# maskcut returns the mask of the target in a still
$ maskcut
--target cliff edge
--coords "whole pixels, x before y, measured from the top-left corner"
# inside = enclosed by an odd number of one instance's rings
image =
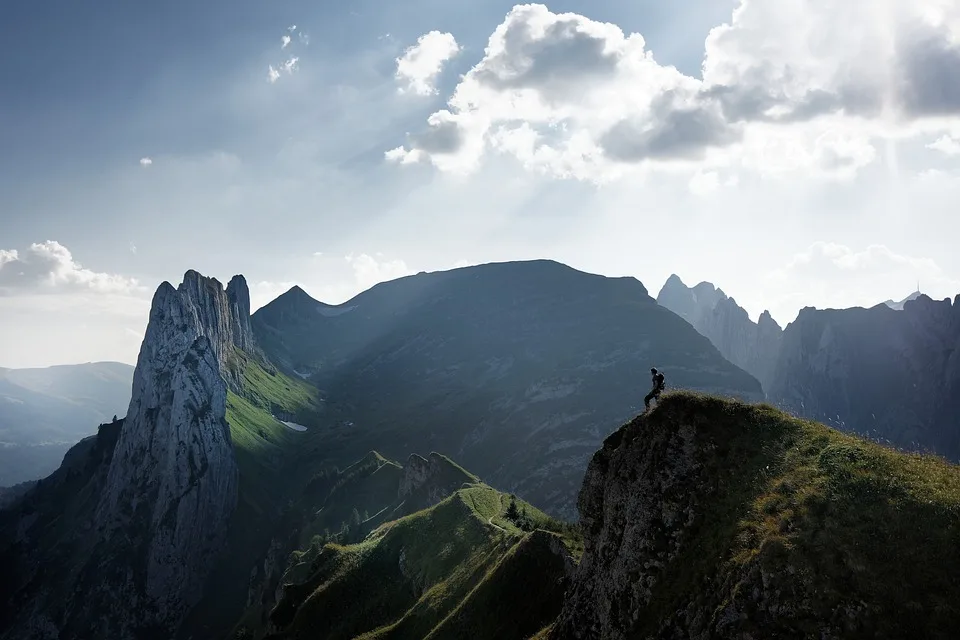
[[[900,453],[811,422],[794,419],[767,405],[753,405],[685,393],[666,394],[660,406],[611,434],[589,464],[578,502],[586,548],[550,638],[837,638],[950,637],[960,622],[960,470],[935,457]]]

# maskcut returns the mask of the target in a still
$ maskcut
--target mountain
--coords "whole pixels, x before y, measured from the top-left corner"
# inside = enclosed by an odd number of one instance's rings
[[[771,381],[782,336],[782,330],[767,310],[763,312],[756,323],[750,320],[748,313],[720,289],[707,282],[702,282],[691,288],[686,286],[675,273],[668,278],[657,297],[657,302],[687,320],[698,332],[707,337],[726,359],[756,377],[766,390]]]
[[[664,397],[662,405],[611,434],[590,462],[578,501],[585,546],[557,622],[540,637],[553,639],[692,638],[953,638],[960,619],[960,468],[933,457],[903,454],[818,424],[794,419],[768,406],[747,404],[677,392]]]
[[[868,309],[820,310],[805,308],[785,330],[775,374],[767,393],[771,400],[795,414],[825,422],[843,429],[886,440],[898,447],[930,450],[954,460],[960,460],[960,353],[960,299],[935,301],[924,295],[905,303],[900,312],[882,303]]]
[[[346,469],[318,477],[300,505],[306,520],[299,534],[299,549],[290,554],[281,575],[268,579],[251,599],[252,605],[230,637],[284,639],[321,637],[329,640],[356,638],[453,638],[470,636],[525,639],[551,622],[559,613],[564,589],[582,548],[574,528],[555,521],[522,500],[489,487],[445,457],[433,452],[427,459],[413,454],[403,466],[372,452]],[[258,573],[250,583],[264,582],[265,575]],[[325,498],[311,505],[312,499],[325,494]]]
[[[83,364],[24,369],[0,369],[0,486],[8,486],[45,477],[58,467],[68,449],[83,438],[95,433],[96,425],[111,419],[115,415],[123,416],[129,402],[134,368],[126,364],[113,362],[98,362]]]
[[[637,279],[594,276],[548,260],[489,264],[407,277],[378,285],[339,306],[322,304],[295,287],[253,314],[252,327],[258,343],[273,362],[290,375],[305,378],[320,390],[325,428],[330,429],[323,451],[342,460],[355,459],[372,448],[398,459],[410,451],[427,448],[448,453],[495,486],[515,492],[556,516],[573,517],[575,495],[588,459],[606,433],[637,412],[650,385],[650,367],[665,371],[668,388],[688,388],[747,398],[763,397],[758,380],[726,361],[713,345],[674,313],[656,303]]]
[[[890,299],[882,303],[895,310],[903,310],[905,303],[917,299],[921,294],[919,290],[899,301],[895,301]]]
[[[209,590],[208,579],[214,573],[225,549],[236,552],[232,563],[248,560],[236,547],[238,518],[250,519],[250,505],[276,497],[268,473],[285,432],[294,433],[262,410],[267,400],[254,392],[272,388],[267,382],[249,393],[248,381],[270,376],[255,348],[249,324],[249,299],[245,280],[237,275],[225,289],[216,281],[189,270],[178,289],[165,282],[157,289],[133,379],[132,396],[124,419],[101,425],[97,433],[71,448],[59,469],[0,514],[0,554],[10,571],[4,580],[0,618],[7,637],[63,637],[166,638]],[[309,392],[275,379],[271,383],[282,386],[267,406],[295,414],[297,397],[309,397]],[[246,521],[244,536],[252,529]]]

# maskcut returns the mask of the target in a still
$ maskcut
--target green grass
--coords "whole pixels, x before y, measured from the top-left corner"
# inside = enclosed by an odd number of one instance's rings
[[[670,393],[651,414],[624,427],[610,439],[651,438],[683,424],[695,425],[700,453],[702,490],[711,492],[703,504],[690,541],[663,574],[637,633],[655,633],[660,622],[693,601],[708,609],[725,605],[714,597],[735,598],[743,604],[763,574],[767,592],[779,590],[781,599],[792,602],[797,611],[782,612],[763,628],[753,625],[763,614],[754,610],[740,628],[753,634],[817,635],[840,607],[865,608],[867,612],[845,637],[943,637],[960,619],[960,468],[936,457],[904,453],[842,433],[818,423],[795,419],[765,404],[751,405],[693,393]]]
[[[559,615],[564,592],[568,585],[564,559],[551,550],[551,539],[562,545],[558,535],[542,531],[537,531],[525,536],[510,549],[458,605],[426,636],[424,640],[438,640],[462,638],[496,638],[500,640],[523,640],[541,629],[545,621],[552,621]]]
[[[289,629],[276,637],[291,638],[321,637],[391,640],[456,637],[450,631],[481,622],[483,603],[495,602],[508,620],[524,620],[523,635],[507,637],[525,638],[552,621],[559,610],[562,589],[557,581],[564,561],[543,545],[553,537],[564,544],[559,535],[543,531],[532,533],[521,530],[503,516],[511,497],[479,483],[461,489],[432,507],[380,525],[356,545],[314,545],[295,555],[284,581],[289,583],[287,595],[274,612],[276,623]],[[520,500],[535,521],[558,529],[561,525]],[[541,587],[546,579],[557,588],[541,589],[536,598],[520,598],[520,591]],[[520,589],[509,598],[501,586],[508,581]]]
[[[270,510],[271,504],[281,502],[284,495],[299,485],[291,475],[291,461],[296,459],[300,448],[314,437],[308,432],[298,432],[282,424],[274,415],[291,416],[293,421],[308,427],[315,423],[319,408],[317,391],[302,381],[295,380],[274,369],[270,369],[238,350],[229,365],[240,373],[241,388],[236,392],[228,391],[226,416],[240,471],[241,499],[250,503],[256,513],[262,514]]]
[[[284,539],[296,525],[291,521],[290,501],[303,489],[303,466],[296,463],[304,446],[317,437],[310,432],[297,432],[283,425],[273,414],[293,417],[295,422],[312,428],[320,411],[317,391],[302,381],[293,379],[254,359],[237,349],[228,361],[230,377],[240,383],[237,389],[228,391],[226,416],[239,470],[239,493],[237,510],[232,516],[224,551],[214,570],[202,602],[185,622],[186,635],[191,629],[198,636],[205,636],[211,628],[230,628],[244,612],[251,567],[262,562],[260,557],[274,539]]]

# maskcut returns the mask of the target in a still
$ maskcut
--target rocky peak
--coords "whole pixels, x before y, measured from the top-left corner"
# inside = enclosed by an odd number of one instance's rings
[[[426,458],[417,454],[411,454],[405,465],[398,492],[398,501],[405,501],[404,510],[410,513],[412,509],[425,507],[439,502],[462,486],[463,482],[475,482],[477,478],[468,473],[442,455],[433,452]]]
[[[783,331],[780,326],[772,316],[768,310],[764,310],[759,317],[757,323],[760,328],[766,330],[770,330]]]
[[[253,348],[249,319],[249,292],[242,276],[235,277],[225,291],[219,282],[191,270],[177,289],[165,281],[156,291],[135,372],[130,405],[112,460],[96,518],[103,542],[111,549],[111,558],[133,558],[144,571],[132,572],[116,566],[114,583],[105,582],[103,596],[115,599],[115,610],[138,613],[130,618],[103,621],[101,631],[123,638],[136,626],[156,624],[175,629],[184,613],[199,599],[203,583],[225,537],[227,523],[237,503],[238,471],[226,418],[227,363],[237,348]]]
[[[624,640],[628,638],[785,638],[952,637],[958,612],[941,606],[956,588],[942,567],[957,557],[955,527],[960,519],[946,490],[958,470],[938,460],[910,457],[783,414],[775,409],[690,394],[670,394],[661,405],[611,434],[589,464],[578,501],[585,548],[549,640]],[[898,576],[891,589],[876,588],[883,576]],[[877,532],[896,531],[896,538],[875,537]],[[912,607],[903,607],[903,594],[910,594]],[[936,481],[923,477],[935,472]]]
[[[708,338],[726,359],[756,377],[765,389],[769,383],[779,350],[782,330],[766,310],[757,323],[752,322],[746,310],[739,306],[734,298],[728,296],[719,288],[708,282],[702,282],[690,289],[677,277],[670,277],[658,296],[657,302],[687,320],[702,335]]]

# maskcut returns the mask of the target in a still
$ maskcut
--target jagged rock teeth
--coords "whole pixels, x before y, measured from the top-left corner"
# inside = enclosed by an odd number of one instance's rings
[[[131,401],[108,474],[106,486],[97,509],[97,522],[104,542],[111,547],[115,558],[134,558],[143,571],[130,571],[124,566],[102,574],[116,576],[119,583],[105,586],[115,597],[114,609],[125,613],[125,617],[108,625],[122,638],[138,626],[156,625],[172,630],[201,595],[202,586],[225,539],[227,524],[236,506],[238,494],[238,469],[226,420],[227,362],[237,348],[247,350],[254,348],[249,316],[249,292],[243,276],[233,277],[225,291],[218,281],[190,270],[177,289],[164,282],[156,292],[134,376]]]

